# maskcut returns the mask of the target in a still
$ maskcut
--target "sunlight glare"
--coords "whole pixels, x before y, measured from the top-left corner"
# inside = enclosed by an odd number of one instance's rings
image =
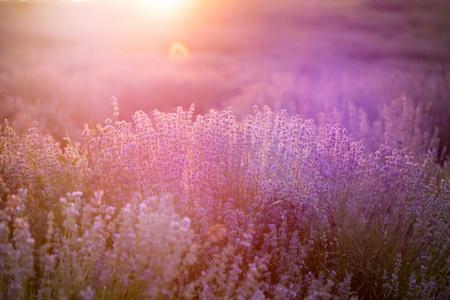
[[[165,14],[170,14],[174,11],[178,10],[184,6],[188,1],[189,0],[140,0],[140,3],[149,9],[156,13]]]

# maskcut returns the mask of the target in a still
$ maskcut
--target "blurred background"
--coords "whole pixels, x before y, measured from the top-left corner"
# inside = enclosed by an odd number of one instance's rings
[[[313,118],[318,122],[339,122],[355,133],[355,138],[370,139],[371,130],[388,130],[389,126],[380,127],[386,117],[386,108],[394,109],[398,99],[412,101],[413,111],[421,113],[412,120],[431,136],[437,126],[441,140],[439,156],[445,152],[443,147],[450,144],[450,1],[238,1],[176,0],[158,1],[137,1],[0,1],[0,119],[7,118],[16,130],[25,131],[36,119],[42,131],[60,138],[68,131],[72,139],[79,140],[84,123],[95,125],[114,115],[110,97],[117,97],[120,109],[120,118],[129,121],[134,111],[141,110],[151,115],[154,109],[172,113],[178,105],[187,108],[193,103],[198,114],[231,106],[240,117],[252,113],[252,105],[268,105],[276,112],[285,107],[290,115],[299,114],[305,118]],[[366,131],[361,134],[361,125],[366,126]]]

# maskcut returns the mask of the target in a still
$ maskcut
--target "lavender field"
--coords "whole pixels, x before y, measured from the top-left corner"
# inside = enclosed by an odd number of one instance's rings
[[[149,1],[64,2],[60,1],[0,2],[0,299],[450,299],[450,169],[448,161],[450,136],[450,4],[446,1],[240,1],[172,0],[161,4]]]

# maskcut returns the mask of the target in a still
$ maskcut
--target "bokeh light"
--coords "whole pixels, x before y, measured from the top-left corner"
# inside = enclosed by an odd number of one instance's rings
[[[184,61],[188,59],[190,55],[190,53],[187,47],[183,43],[179,42],[174,42],[170,47],[168,55],[170,61],[176,62],[180,61]]]

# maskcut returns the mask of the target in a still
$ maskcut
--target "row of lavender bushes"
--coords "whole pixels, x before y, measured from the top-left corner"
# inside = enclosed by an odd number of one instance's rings
[[[443,170],[437,173],[432,151],[426,152],[435,142],[430,135],[419,130],[421,108],[412,108],[404,98],[399,113],[386,106],[387,125],[373,136],[384,139],[376,151],[367,151],[355,137],[370,135],[360,114],[352,119],[351,135],[337,124],[316,126],[313,121],[288,116],[286,111],[275,114],[267,107],[254,107],[254,113],[239,122],[231,109],[211,112],[194,119],[194,107],[186,111],[179,107],[175,113],[155,112],[152,119],[140,111],[134,114],[132,123],[120,121],[117,100],[113,102],[115,119],[93,127],[85,126],[81,143],[72,142],[68,136],[64,148],[50,136],[40,136],[37,124],[20,137],[5,120],[0,137],[0,299],[353,299],[448,299],[450,295],[450,260],[449,256],[450,184]]]

